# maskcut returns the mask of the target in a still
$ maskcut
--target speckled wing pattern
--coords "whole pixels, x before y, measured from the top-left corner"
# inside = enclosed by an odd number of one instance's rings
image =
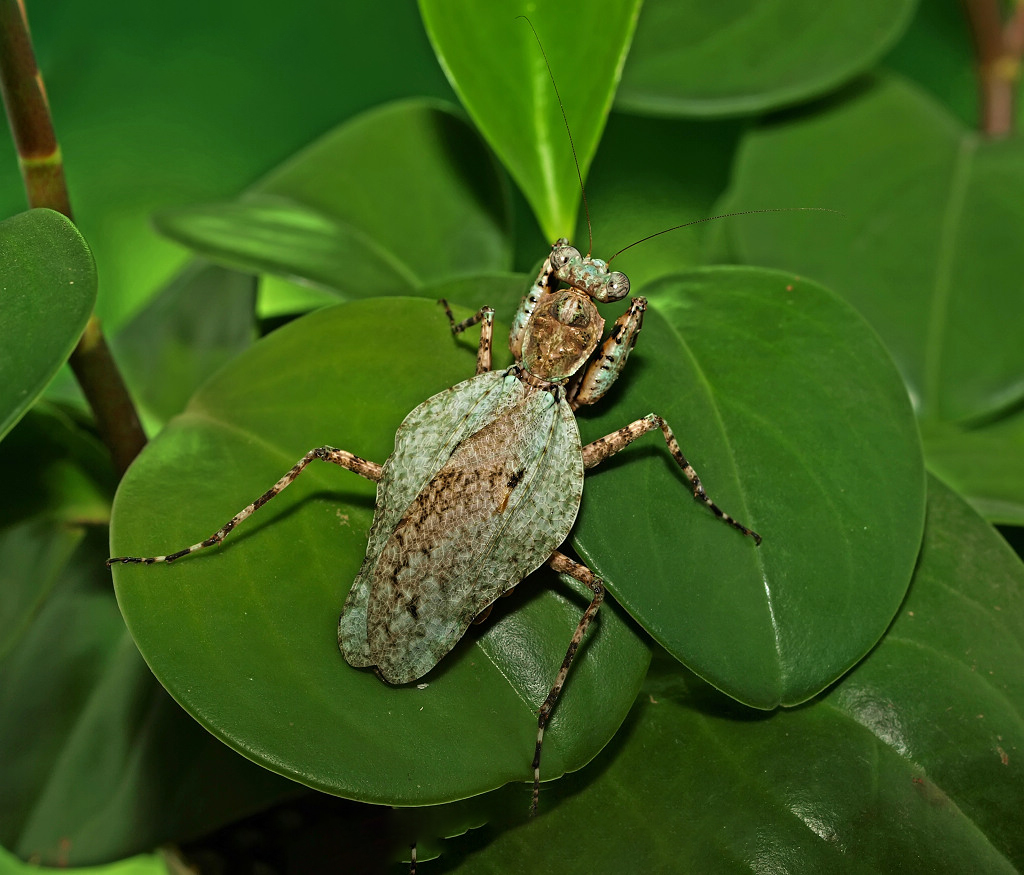
[[[512,372],[500,371],[476,376],[433,397],[411,412],[396,434],[396,449],[384,466],[378,487],[376,512],[363,565],[347,599],[339,623],[339,643],[346,660],[354,666],[376,665],[385,679],[393,684],[411,682],[426,673],[454,646],[480,611],[542,564],[567,536],[577,513],[583,488],[583,463],[577,426],[569,405],[550,392],[526,386]]]

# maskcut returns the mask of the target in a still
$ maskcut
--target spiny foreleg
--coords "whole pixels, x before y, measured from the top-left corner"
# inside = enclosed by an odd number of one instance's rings
[[[586,366],[568,386],[567,398],[573,410],[585,405],[593,404],[604,396],[623,371],[630,353],[635,345],[642,325],[647,303],[645,298],[639,297],[631,300],[629,309],[616,320],[608,336],[599,349],[588,362]]]
[[[549,255],[545,260],[534,283],[521,300],[513,319],[509,337],[509,347],[514,359],[519,360],[522,355],[522,347],[525,336],[527,325],[542,296],[555,290],[558,285],[558,281],[555,276],[555,269]],[[568,240],[564,238],[559,238],[552,247],[552,253],[557,248],[568,244]]]

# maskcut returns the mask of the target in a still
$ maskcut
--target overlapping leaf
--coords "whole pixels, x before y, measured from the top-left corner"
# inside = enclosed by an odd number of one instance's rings
[[[388,100],[412,95],[450,98],[450,91],[431,51],[414,3],[378,4],[338,3],[318,7],[224,0],[175,7],[111,0],[99,7],[34,4],[27,10],[37,57],[44,77],[82,231],[96,256],[104,286],[97,310],[110,335],[171,279],[182,264],[182,249],[153,232],[150,220],[154,211],[233,196],[280,160],[347,117]],[[23,209],[24,191],[11,137],[0,137],[0,217]]]
[[[182,410],[196,388],[219,367],[254,341],[256,333],[254,310],[256,278],[197,260],[188,266],[170,283],[112,339],[111,346],[131,388],[136,405],[144,418],[162,423]]]
[[[663,660],[656,662],[635,711],[613,745],[587,771],[547,789],[548,812],[525,826],[496,835],[487,829],[449,843],[453,856],[441,872],[508,872],[508,861],[536,873],[695,871],[706,873],[760,871],[1014,873],[1024,864],[1024,826],[1019,798],[1024,772],[1024,685],[1018,670],[1024,646],[1024,569],[1005,543],[956,496],[934,481],[930,489],[927,534],[912,587],[895,623],[872,654],[833,689],[805,707],[764,717],[731,704],[698,680]],[[586,848],[586,853],[552,853],[552,848]],[[499,794],[488,805],[505,809]]]
[[[294,792],[294,786],[238,757],[198,727],[155,682],[128,635],[113,599],[103,561],[106,546],[98,529],[91,534],[65,522],[39,519],[0,529],[0,573],[3,592],[0,649],[0,819],[0,843],[22,857],[52,865],[79,866],[119,859],[170,839],[201,833]],[[180,801],[203,798],[203,806]]]
[[[825,93],[869,68],[897,39],[910,20],[917,0],[844,0],[823,4],[807,0],[777,0],[771,4],[750,0],[725,4],[709,4],[696,0],[646,0],[616,103],[617,107],[633,112],[700,117],[762,113]]]
[[[671,459],[657,431],[590,473],[574,543],[639,623],[682,662],[731,696],[762,709],[801,703],[832,682],[870,650],[890,622],[910,581],[923,525],[924,476],[917,430],[900,377],[870,328],[844,303],[815,284],[791,275],[753,269],[718,268],[663,279],[647,287],[653,306],[625,375],[602,405],[580,415],[584,440],[593,440],[653,411],[663,416],[674,430],[683,451],[720,507],[764,536],[761,547],[719,521],[691,497],[687,482]]]
[[[658,235],[615,258],[614,267],[628,274],[635,294],[643,294],[649,281],[703,264],[702,237],[716,225],[700,223],[684,229],[675,226],[712,218],[715,204],[728,183],[733,158],[741,132],[740,125],[732,121],[697,122],[674,119],[639,118],[612,113],[587,184],[594,234],[594,254],[607,260],[619,250],[652,235]],[[582,216],[573,241],[579,246],[586,245],[587,229]]]
[[[1024,525],[1024,414],[1019,412],[975,428],[943,423],[925,423],[922,429],[922,437],[926,451],[929,469],[971,502],[972,506],[992,522],[1013,525]]]
[[[0,445],[0,476],[6,485],[5,500],[0,501],[0,528],[31,519],[42,518],[73,524],[105,525],[109,521],[110,505],[116,482],[109,454],[95,436],[59,407],[41,401],[20,421]]]
[[[897,362],[923,419],[958,422],[988,416],[1017,404],[1024,395],[1024,350],[1017,333],[1006,328],[1024,323],[1024,300],[1019,291],[1024,269],[1024,250],[1017,243],[1024,234],[1024,150],[1018,138],[986,143],[911,85],[891,77],[870,82],[839,105],[831,104],[783,124],[766,125],[749,134],[740,151],[727,207],[739,209],[771,205],[825,206],[841,211],[846,218],[783,216],[769,224],[737,219],[730,225],[735,253],[745,262],[782,267],[824,282],[849,299],[877,330]]]
[[[338,127],[281,166],[237,201],[167,211],[156,219],[160,230],[214,261],[255,273],[267,272],[298,278],[353,298],[412,293],[425,283],[487,270],[502,270],[510,268],[504,183],[480,139],[445,103],[414,99],[372,110]]]
[[[173,875],[173,871],[169,867],[162,854],[144,854],[106,865],[91,867],[76,867],[76,871],[81,875]],[[42,875],[65,870],[67,866],[43,867],[33,863],[24,863],[0,847],[0,870],[7,875]]]

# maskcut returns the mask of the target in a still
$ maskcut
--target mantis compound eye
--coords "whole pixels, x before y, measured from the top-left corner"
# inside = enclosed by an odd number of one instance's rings
[[[599,295],[595,295],[595,298],[603,303],[621,300],[629,293],[630,287],[630,283],[628,278],[624,273],[616,271],[609,274],[603,294]]]
[[[574,261],[578,261],[582,258],[579,252],[575,247],[566,244],[554,247],[551,257],[551,262],[556,271],[560,270]]]

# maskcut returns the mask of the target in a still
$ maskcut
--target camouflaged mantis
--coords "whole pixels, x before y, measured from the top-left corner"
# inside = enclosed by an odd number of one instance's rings
[[[500,371],[491,371],[492,309],[486,308],[458,325],[448,310],[454,334],[482,322],[476,376],[431,397],[408,415],[396,433],[395,451],[382,466],[331,446],[312,449],[276,484],[207,539],[168,556],[111,558],[106,564],[170,562],[221,542],[235,527],[290,484],[314,458],[332,462],[378,483],[376,506],[365,559],[341,611],[337,638],[345,660],[354,667],[373,667],[388,684],[405,684],[423,677],[453,648],[474,621],[484,618],[495,600],[544,563],[590,588],[593,598],[578,624],[548,696],[539,708],[532,811],[537,807],[543,734],[578,648],[605,595],[604,584],[590,570],[557,550],[571,531],[581,501],[585,469],[596,466],[650,430],[660,429],[671,453],[689,481],[695,497],[726,522],[760,544],[760,537],[722,511],[708,498],[698,476],[683,455],[667,422],[653,413],[583,447],[573,411],[601,399],[621,372],[641,328],[646,299],[635,297],[601,344],[605,324],[594,303],[620,300],[630,291],[627,277],[558,240],[516,313],[509,340],[516,364]]]

